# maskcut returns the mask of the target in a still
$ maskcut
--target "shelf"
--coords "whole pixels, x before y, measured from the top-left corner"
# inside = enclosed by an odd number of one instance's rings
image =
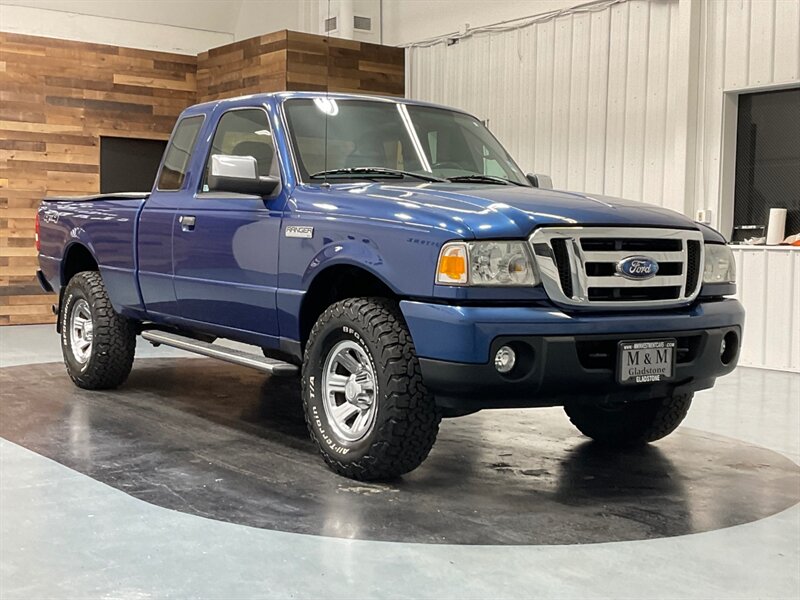
[[[759,245],[755,246],[749,245],[730,245],[733,250],[761,251],[796,251],[800,250],[800,246],[773,246]]]

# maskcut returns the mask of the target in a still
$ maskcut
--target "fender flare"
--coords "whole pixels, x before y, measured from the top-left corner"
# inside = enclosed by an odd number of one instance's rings
[[[314,256],[303,274],[301,281],[303,290],[308,291],[316,278],[329,269],[336,266],[351,266],[364,270],[383,283],[386,287],[399,296],[400,293],[392,282],[393,278],[387,275],[381,267],[387,264],[373,246],[359,241],[347,240],[328,244]]]

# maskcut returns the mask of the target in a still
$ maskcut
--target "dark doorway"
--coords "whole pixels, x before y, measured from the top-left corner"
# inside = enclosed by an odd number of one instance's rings
[[[149,192],[152,188],[167,141],[111,137],[101,137],[100,142],[100,193],[129,192]]]
[[[757,225],[766,227],[770,208],[788,208],[785,236],[800,233],[800,88],[739,95],[738,114],[734,220],[734,227]]]

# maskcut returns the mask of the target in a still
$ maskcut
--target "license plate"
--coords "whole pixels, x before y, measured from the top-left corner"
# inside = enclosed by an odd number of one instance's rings
[[[618,381],[623,384],[639,384],[654,383],[669,380],[674,377],[674,361],[676,340],[672,339],[652,340],[622,341],[618,344],[618,368],[617,373]]]

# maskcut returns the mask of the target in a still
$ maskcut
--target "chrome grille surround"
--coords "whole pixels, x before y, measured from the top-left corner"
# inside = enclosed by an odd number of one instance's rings
[[[627,227],[602,227],[559,226],[538,228],[530,237],[529,241],[544,288],[551,300],[558,304],[578,308],[598,308],[624,310],[634,308],[658,308],[684,306],[695,300],[701,288],[704,259],[703,237],[701,231],[676,229]],[[617,274],[613,268],[611,274],[589,275],[586,268],[589,263],[611,265],[631,256],[645,256],[660,263],[681,263],[680,274],[660,275],[641,280],[628,279]],[[666,246],[669,240],[680,242],[680,250],[617,249],[627,244],[647,247],[648,240],[652,240],[654,246]],[[690,264],[688,246],[691,241],[699,244],[699,260],[692,261],[697,272],[692,276],[687,277]],[[584,250],[581,240],[592,240],[591,244],[599,241],[614,245],[615,249]],[[614,300],[591,298],[590,290],[607,292],[615,296]],[[562,249],[557,257],[553,244],[554,239]],[[570,278],[566,289],[572,293],[568,296],[561,281]],[[686,289],[687,280],[695,282],[695,289]],[[652,295],[652,299],[634,298],[637,294],[641,296]],[[566,245],[566,266],[564,260],[563,245]]]

